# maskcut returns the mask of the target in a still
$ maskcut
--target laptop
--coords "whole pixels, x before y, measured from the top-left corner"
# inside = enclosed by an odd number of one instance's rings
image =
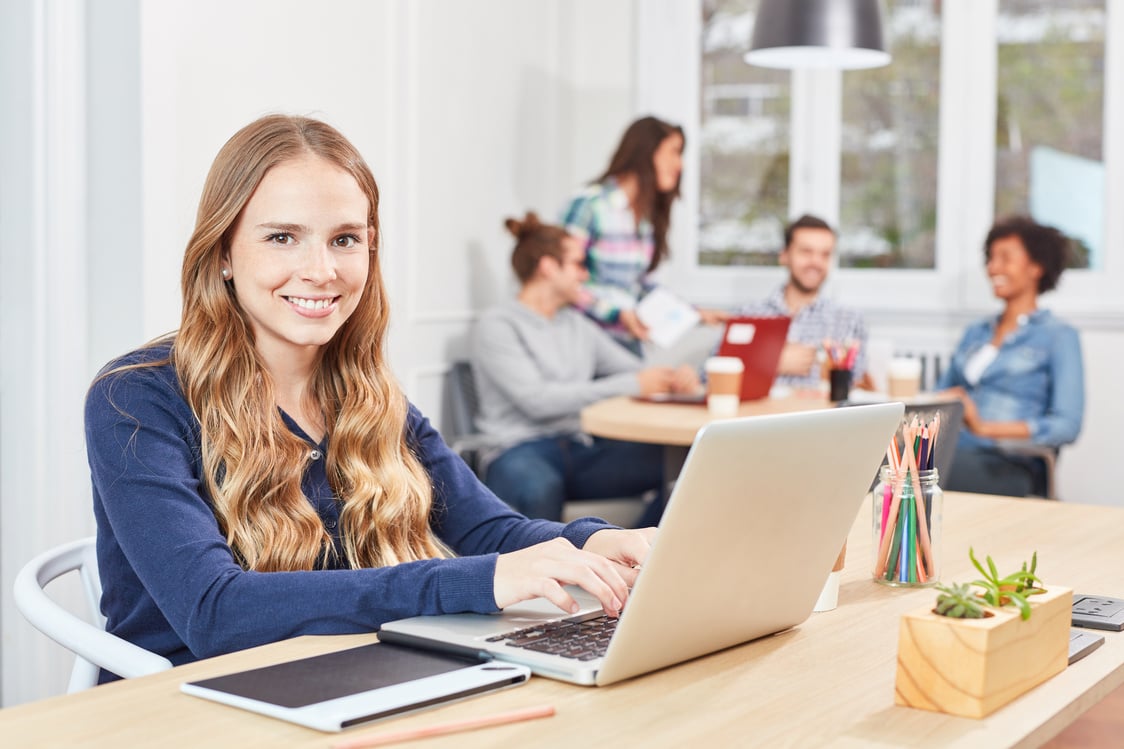
[[[780,357],[786,341],[791,318],[782,316],[769,317],[738,317],[728,320],[718,349],[718,355],[741,358],[745,366],[740,397],[742,402],[767,397],[775,378]]]
[[[577,589],[570,589],[583,607],[576,616],[564,613],[543,599],[520,603],[494,615],[458,614],[409,618],[382,625],[379,640],[455,653],[481,655],[527,666],[536,674],[583,685],[607,685],[797,626],[810,614],[904,411],[898,402],[711,422],[697,434],[662,518],[658,535],[618,621],[605,616],[594,598]]]

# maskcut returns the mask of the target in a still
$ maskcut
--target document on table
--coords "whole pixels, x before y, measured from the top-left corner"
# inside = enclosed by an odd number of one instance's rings
[[[647,294],[639,303],[636,309],[637,317],[649,328],[651,342],[664,348],[670,347],[700,321],[700,315],[693,307],[661,287],[657,287]]]

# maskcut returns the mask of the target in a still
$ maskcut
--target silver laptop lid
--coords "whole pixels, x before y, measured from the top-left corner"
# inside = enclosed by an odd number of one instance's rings
[[[626,606],[596,681],[604,685],[792,627],[808,617],[904,411],[900,402],[712,422],[697,435],[663,517],[656,542]]]

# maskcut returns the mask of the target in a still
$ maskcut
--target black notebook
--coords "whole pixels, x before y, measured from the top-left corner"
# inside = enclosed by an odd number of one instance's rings
[[[381,643],[369,645],[183,684],[181,692],[297,723],[323,731],[337,731],[358,724],[402,714],[525,682],[529,677],[529,669],[520,666]]]

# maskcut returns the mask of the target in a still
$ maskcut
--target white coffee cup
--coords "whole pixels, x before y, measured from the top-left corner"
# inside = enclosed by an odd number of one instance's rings
[[[892,398],[908,398],[915,397],[920,392],[921,382],[921,360],[913,358],[897,357],[891,360],[888,370],[888,395]]]
[[[740,402],[741,382],[744,371],[744,363],[738,357],[711,357],[706,360],[704,367],[707,377],[707,403],[710,414],[717,418],[729,418],[737,415]]]

